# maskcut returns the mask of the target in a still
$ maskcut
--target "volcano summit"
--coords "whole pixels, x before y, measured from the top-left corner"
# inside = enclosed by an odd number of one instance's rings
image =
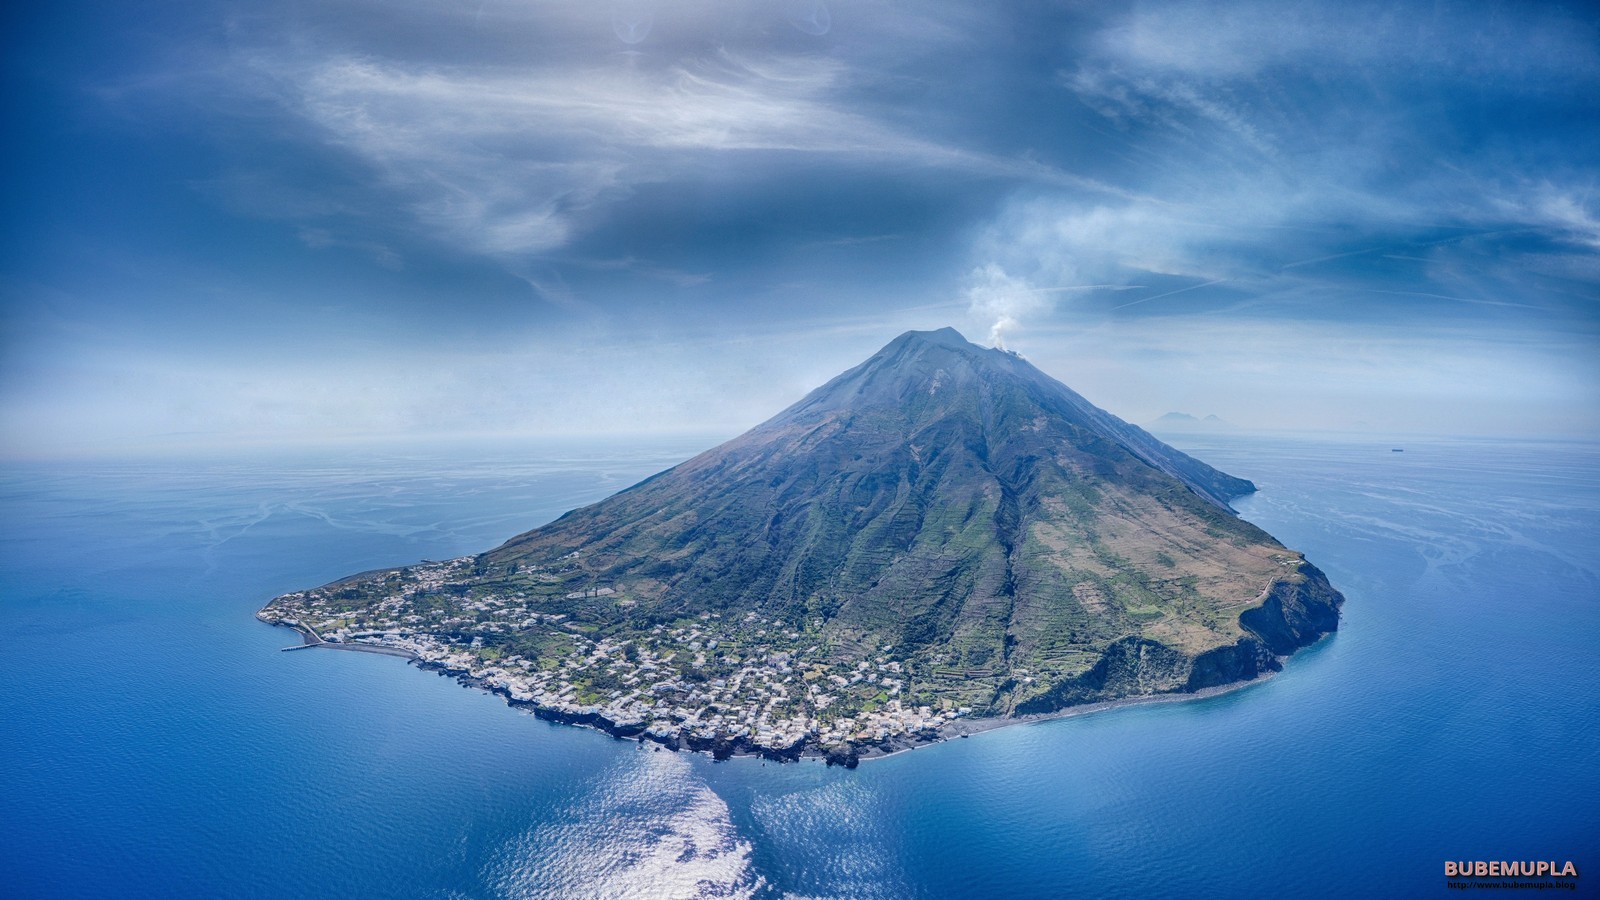
[[[967,722],[1050,714],[1075,705],[1197,691],[1250,680],[1281,667],[1282,658],[1337,628],[1341,596],[1304,557],[1233,514],[1227,502],[1255,487],[1175,450],[1094,405],[1012,353],[972,345],[952,329],[908,333],[747,434],[478,556],[372,572],[271,600],[259,616],[295,628],[310,642],[405,653],[552,717],[677,746],[785,757],[815,752],[838,762],[963,730]]]

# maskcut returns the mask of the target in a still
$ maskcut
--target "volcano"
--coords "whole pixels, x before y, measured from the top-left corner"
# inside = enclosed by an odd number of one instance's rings
[[[616,494],[462,561],[371,573],[272,601],[269,620],[331,624],[349,642],[381,629],[391,645],[409,633],[446,650],[464,671],[496,670],[540,708],[588,711],[614,725],[618,715],[652,733],[731,735],[763,748],[751,701],[767,714],[768,732],[799,745],[893,737],[894,726],[868,727],[894,709],[906,731],[962,716],[1007,717],[1050,713],[1076,704],[1200,690],[1252,679],[1279,668],[1283,657],[1337,628],[1341,597],[1315,566],[1230,510],[1228,500],[1256,489],[1249,481],[1227,475],[1104,411],[1014,353],[974,345],[949,329],[906,334],[751,431]]]

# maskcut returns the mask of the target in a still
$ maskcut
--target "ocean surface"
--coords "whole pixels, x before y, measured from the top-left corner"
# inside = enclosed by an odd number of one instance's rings
[[[443,446],[153,461],[6,464],[0,483],[0,897],[1094,897],[1445,896],[1444,860],[1572,859],[1580,869],[1578,896],[1600,896],[1600,447],[1570,443],[1413,439],[1400,444],[1229,435],[1173,442],[1261,489],[1237,509],[1325,570],[1347,599],[1340,633],[1294,658],[1282,676],[1214,699],[1138,707],[999,730],[865,763],[856,770],[658,752],[583,729],[552,725],[392,657],[320,650],[280,653],[296,636],[251,618],[269,597],[362,570],[476,552],[692,455],[703,440],[615,445]]]

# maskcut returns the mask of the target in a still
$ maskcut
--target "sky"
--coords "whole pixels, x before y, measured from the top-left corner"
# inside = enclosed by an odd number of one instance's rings
[[[9,6],[3,16],[6,191],[0,254],[0,457],[43,457],[459,435],[737,434],[910,329],[954,326],[974,341],[1013,349],[1109,411],[1140,424],[1173,410],[1253,428],[1600,438],[1600,12],[1584,3],[1438,2],[955,3],[942,0],[173,0],[156,5],[69,0]]]

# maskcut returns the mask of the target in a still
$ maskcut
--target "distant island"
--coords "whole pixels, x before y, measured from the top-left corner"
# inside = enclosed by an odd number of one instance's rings
[[[1153,431],[1173,433],[1230,431],[1237,430],[1237,426],[1211,413],[1200,419],[1187,413],[1174,411],[1167,413],[1146,425]]]
[[[257,617],[298,630],[306,643],[404,655],[550,718],[678,748],[855,765],[858,759],[1003,724],[1102,704],[1187,696],[1242,684],[1280,669],[1283,658],[1337,628],[1342,597],[1310,562],[1232,512],[1227,501],[1256,488],[1190,457],[1097,407],[1013,353],[979,347],[950,329],[907,333],[752,431],[481,555],[370,572],[274,598]]]

